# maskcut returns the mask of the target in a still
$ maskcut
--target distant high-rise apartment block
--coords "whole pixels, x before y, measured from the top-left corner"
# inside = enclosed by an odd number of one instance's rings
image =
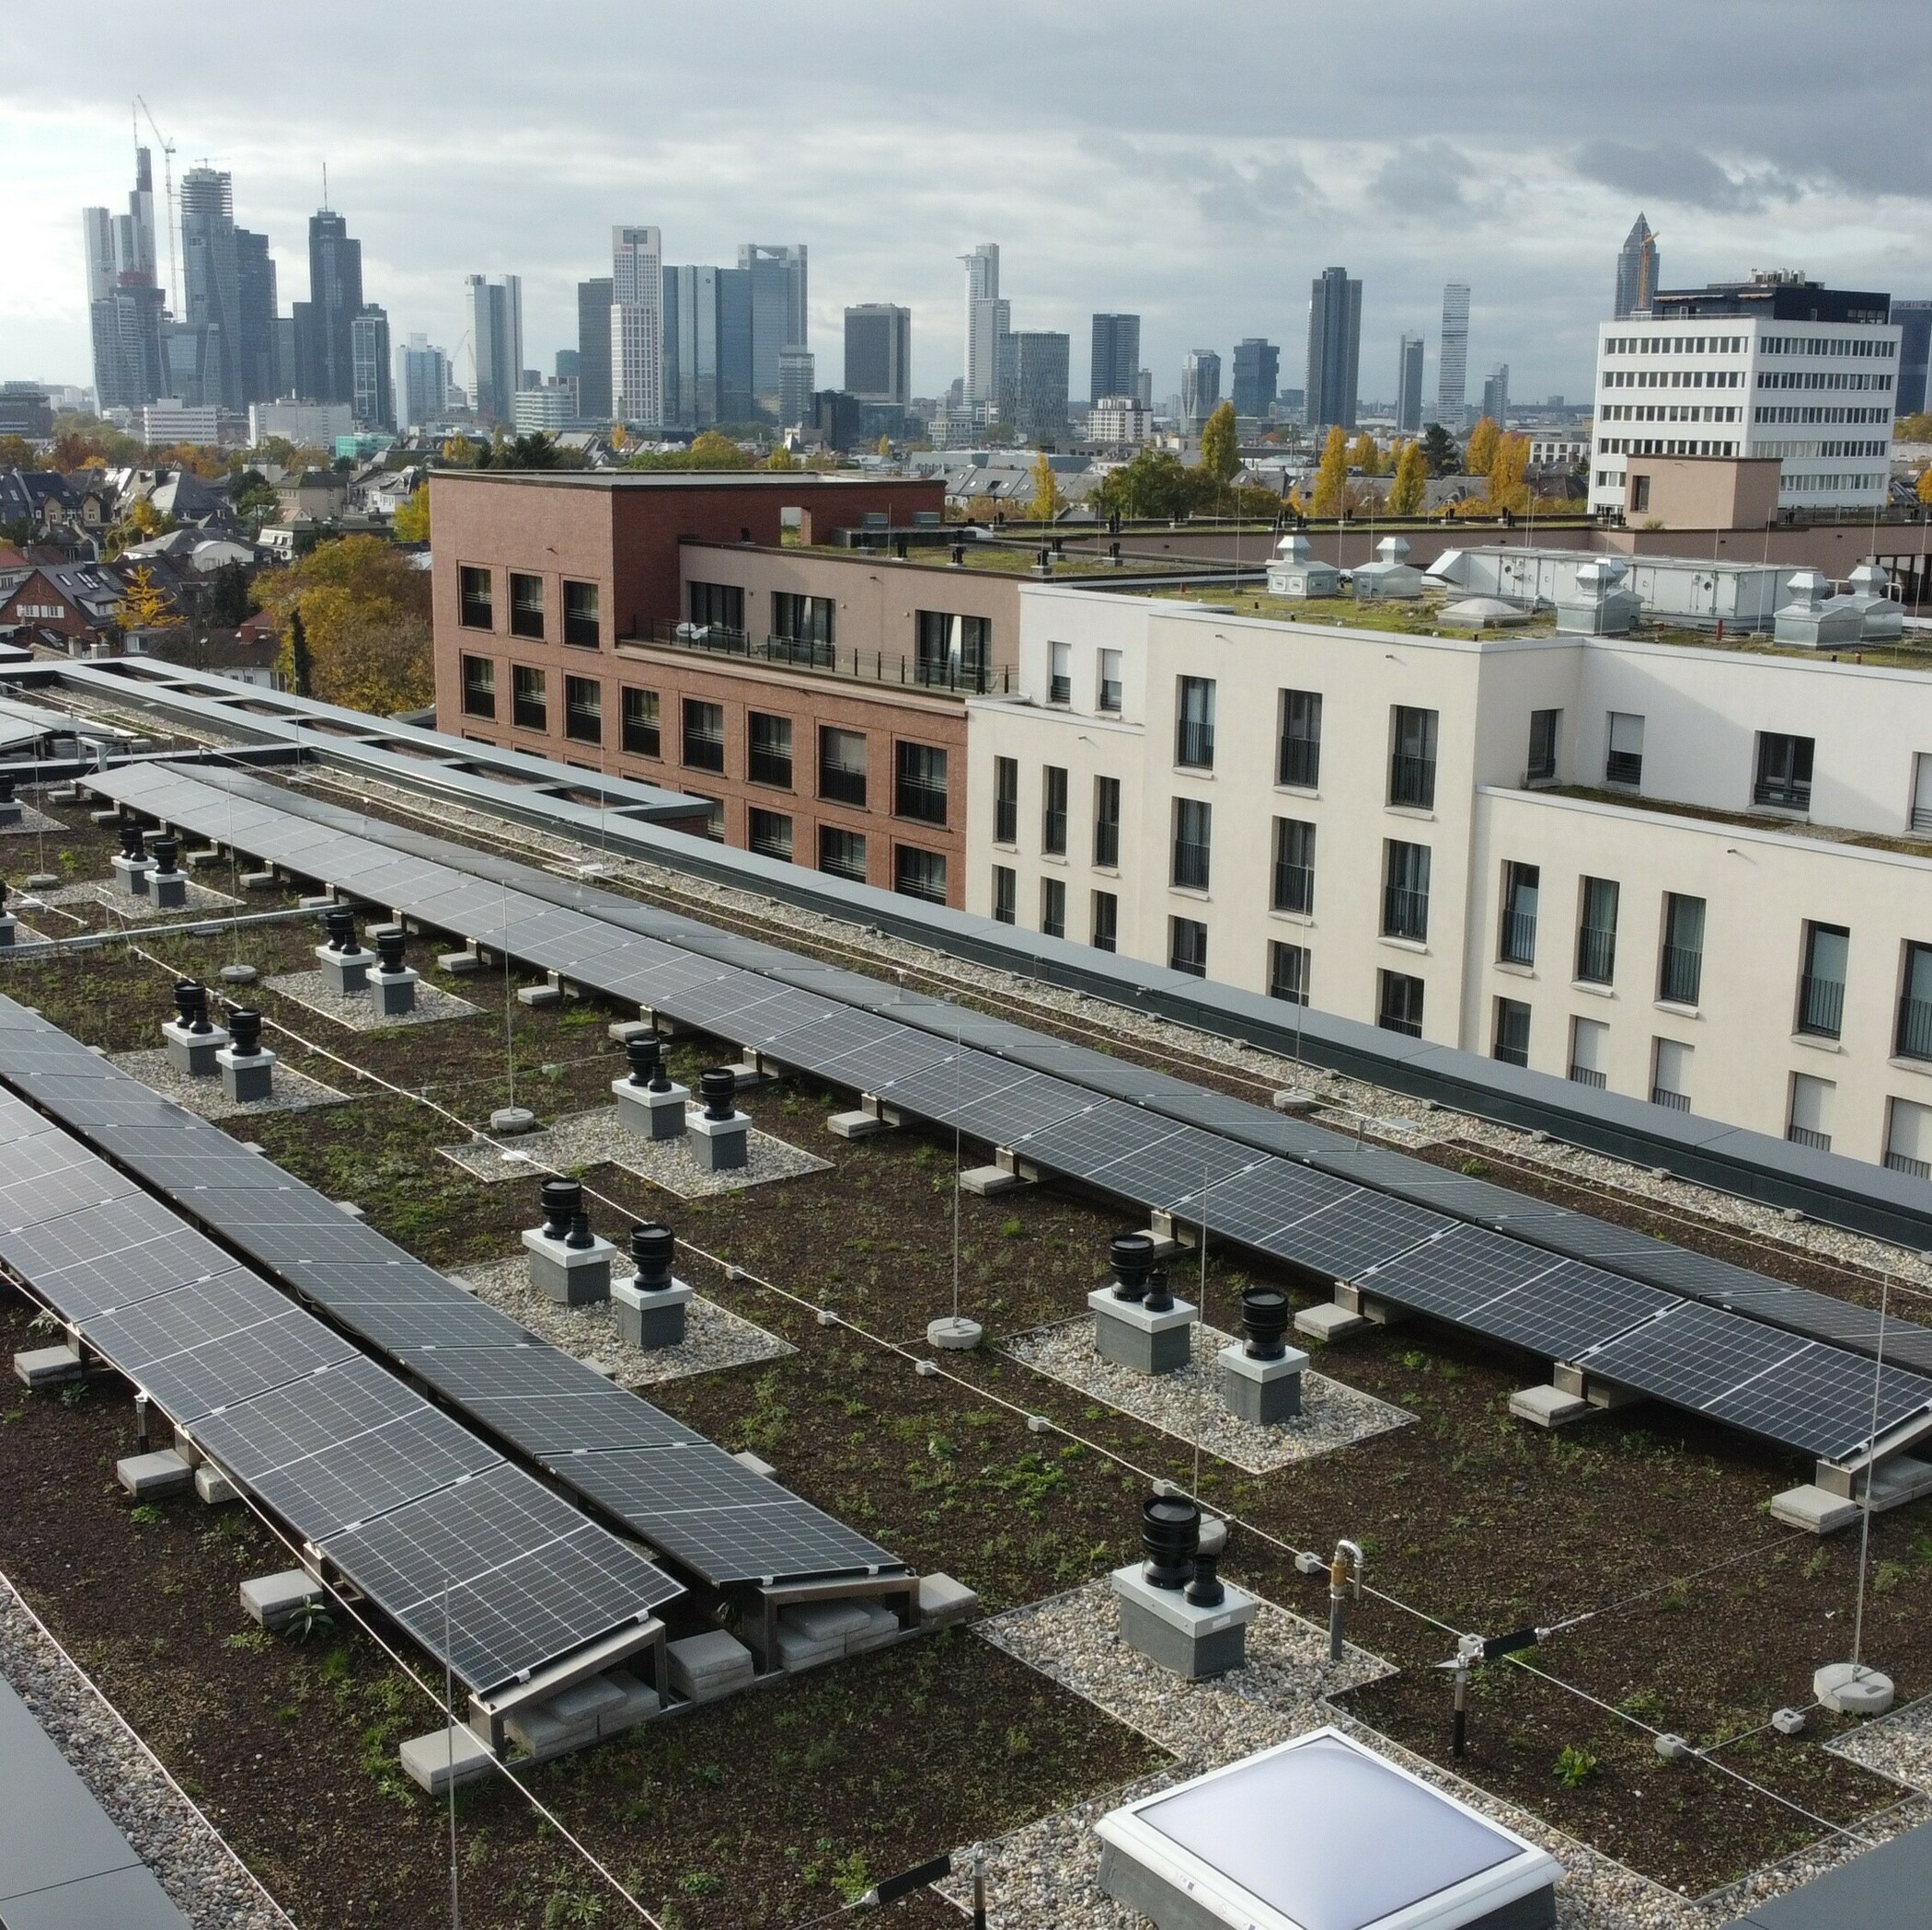
[[[910,401],[910,309],[889,304],[863,304],[845,309],[844,389],[862,402],[904,405]]]
[[[1309,427],[1355,427],[1359,382],[1359,350],[1362,282],[1348,276],[1345,268],[1330,267],[1314,281],[1311,291],[1305,395],[1305,420]]]
[[[358,429],[392,431],[396,426],[391,366],[391,339],[387,314],[380,305],[367,304],[351,325],[354,394],[351,401]]]
[[[611,346],[610,310],[613,297],[611,278],[597,278],[580,282],[577,287],[580,419],[591,422],[607,422],[612,417]]]
[[[1027,441],[1041,442],[1058,441],[1066,435],[1070,370],[1070,336],[1052,331],[1021,331],[1011,334],[1012,377],[1011,413],[1014,426]]]
[[[1095,314],[1091,316],[1090,402],[1133,396],[1140,364],[1140,316],[1136,314]]]
[[[780,408],[780,358],[783,349],[809,347],[808,250],[804,245],[744,244],[740,245],[738,267],[749,276],[752,342],[752,389],[758,410],[775,414]]]
[[[1660,286],[1657,238],[1640,212],[1617,257],[1613,318],[1622,320],[1640,311],[1647,311]]]
[[[1500,429],[1507,429],[1509,410],[1509,367],[1507,363],[1498,363],[1485,379],[1482,395],[1481,415],[1494,421]]]
[[[661,230],[650,225],[619,225],[613,227],[613,304],[610,315],[612,409],[616,420],[653,429],[663,424],[663,293]]]
[[[482,423],[510,425],[513,419],[513,399],[519,385],[523,362],[523,337],[520,276],[507,275],[492,284],[483,274],[473,274],[466,279],[475,372],[471,407]]]
[[[1144,367],[1138,371],[1132,393],[1142,408],[1150,411],[1153,408],[1153,377],[1151,370]]]
[[[243,407],[240,373],[240,293],[230,174],[200,166],[184,173],[179,189],[184,312],[179,321],[205,337],[197,352],[208,385],[206,391],[183,398],[191,405],[213,406],[234,411]]]
[[[1466,406],[1470,290],[1467,284],[1453,282],[1444,285],[1443,300],[1438,373],[1437,419],[1453,433],[1461,428]]]
[[[718,420],[742,425],[753,422],[758,413],[753,386],[753,276],[749,268],[716,269],[718,360]]]
[[[235,232],[237,273],[239,376],[243,404],[275,399],[281,391],[276,337],[278,315],[277,273],[266,235],[237,228]]]
[[[1189,423],[1198,426],[1204,422],[1221,400],[1221,358],[1215,350],[1202,349],[1188,351],[1184,359],[1182,376],[1182,413]]]
[[[1278,392],[1280,352],[1278,346],[1260,338],[1248,338],[1237,342],[1234,352],[1231,399],[1237,417],[1265,419],[1274,407]]]
[[[1895,413],[1901,416],[1926,411],[1928,399],[1928,362],[1932,362],[1932,301],[1902,298],[1891,304],[1891,319],[1900,327],[1899,373]]]
[[[309,302],[295,305],[301,398],[317,402],[354,403],[354,388],[351,323],[364,307],[360,242],[351,238],[342,215],[324,208],[309,219]]]
[[[997,400],[1001,339],[1010,332],[1010,306],[999,297],[999,245],[988,243],[981,245],[961,259],[966,270],[966,339],[965,399],[970,402]]]
[[[580,379],[581,362],[580,352],[573,349],[559,349],[553,353],[553,375],[556,380],[575,383]]]
[[[793,427],[811,420],[813,413],[812,396],[815,387],[815,363],[813,354],[809,349],[788,347],[780,350],[778,417],[781,426]]]
[[[447,408],[450,381],[449,361],[442,349],[428,342],[426,335],[415,332],[397,352],[396,399],[401,428],[416,428],[439,418]]]
[[[1404,332],[1399,340],[1396,420],[1396,430],[1398,434],[1412,436],[1419,433],[1421,428],[1424,340],[1420,335]]]

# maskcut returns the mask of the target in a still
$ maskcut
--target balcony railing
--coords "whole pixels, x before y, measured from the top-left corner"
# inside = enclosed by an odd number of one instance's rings
[[[863,808],[867,802],[867,773],[834,765],[822,765],[819,777],[819,796],[822,799]]]
[[[1501,957],[1503,961],[1526,966],[1534,963],[1537,919],[1535,912],[1505,912],[1502,923]]]
[[[1120,828],[1117,821],[1098,820],[1095,824],[1093,862],[1096,867],[1111,869],[1118,867]]]
[[[789,752],[753,746],[749,750],[747,759],[747,775],[752,782],[789,789],[793,780],[793,760]]]
[[[1801,978],[1798,1030],[1801,1033],[1832,1039],[1840,1037],[1845,987],[1841,981],[1804,974]]]
[[[1064,809],[1048,809],[1042,812],[1042,851],[1047,855],[1064,856],[1066,851],[1067,833],[1067,814]]]
[[[995,803],[994,842],[1002,844],[1013,844],[1018,843],[1018,799],[1011,797],[995,797]]]
[[[1911,816],[1911,829],[1916,833],[1932,833],[1932,806],[1915,804]]]
[[[1671,1109],[1686,1112],[1691,1109],[1691,1102],[1687,1095],[1653,1086],[1650,1096],[1651,1103]]]
[[[1397,752],[1392,756],[1388,802],[1395,805],[1423,809],[1432,809],[1436,769],[1435,759]]]
[[[1050,674],[1049,703],[1055,705],[1069,705],[1071,701],[1072,683],[1070,674]]]
[[[1007,694],[1013,689],[1011,668],[950,660],[922,660],[916,656],[846,649],[814,640],[769,637],[755,639],[743,631],[715,624],[675,623],[661,619],[638,625],[616,639],[619,645],[665,648],[782,665],[798,671],[873,683],[932,689],[963,695]]]
[[[1177,735],[1176,764],[1184,767],[1212,769],[1214,758],[1214,727],[1210,723],[1183,718],[1178,723]]]
[[[1790,1143],[1815,1150],[1829,1152],[1832,1143],[1830,1134],[1793,1124],[1788,1130],[1787,1138]]]
[[[1765,775],[1757,779],[1754,787],[1754,803],[1757,806],[1809,811],[1811,790],[1811,781]]]
[[[1178,839],[1174,843],[1172,863],[1172,883],[1179,888],[1208,890],[1210,872],[1210,845],[1193,841]]]
[[[1384,891],[1383,932],[1385,936],[1423,942],[1427,936],[1429,893],[1389,885]]]
[[[1499,1035],[1494,1044],[1493,1056],[1499,1062],[1524,1068],[1527,1068],[1528,1057],[1526,1047],[1513,1042]]]
[[[948,787],[900,775],[896,782],[895,815],[939,826],[947,822]]]
[[[1312,867],[1279,861],[1274,865],[1273,910],[1305,914],[1312,913],[1314,870]]]
[[[547,730],[547,707],[545,699],[518,695],[512,698],[512,723],[517,728],[539,731]]]
[[[1289,736],[1281,741],[1278,769],[1278,782],[1282,785],[1305,788],[1317,787],[1319,768],[1319,741]]]
[[[1701,980],[1701,950],[1666,945],[1662,948],[1659,995],[1661,1001],[1686,1005],[1696,1005]]]
[[[1606,781],[1611,784],[1636,787],[1640,784],[1642,768],[1642,753],[1611,751],[1606,757],[1605,773]]]
[[[721,773],[725,767],[725,746],[722,738],[687,730],[683,737],[683,764],[689,768]]]
[[[1603,1089],[1606,1087],[1606,1076],[1603,1072],[1573,1063],[1569,1069],[1568,1077],[1572,1082],[1594,1089]]]
[[[1099,685],[1098,707],[1101,713],[1117,714],[1122,709],[1123,686],[1121,682],[1115,680],[1102,680]]]
[[[1897,1056],[1920,1060],[1932,1060],[1932,1002],[1905,997],[1900,1001],[1896,1047]]]
[[[1616,930],[1584,926],[1580,929],[1576,974],[1579,982],[1609,984],[1613,981],[1616,951]]]
[[[1900,1153],[1886,1151],[1883,1163],[1887,1168],[1921,1178],[1932,1178],[1932,1163]]]

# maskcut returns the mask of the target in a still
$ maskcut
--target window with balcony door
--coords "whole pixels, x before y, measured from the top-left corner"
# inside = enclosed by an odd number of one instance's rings
[[[1495,1000],[1495,1019],[1491,1054],[1497,1061],[1525,1068],[1528,1063],[1531,1015],[1531,1007],[1524,1002],[1500,997]]]
[[[1919,1061],[1932,1061],[1932,945],[1912,942],[1906,945],[1894,1044],[1895,1056]]]
[[[463,708],[466,715],[493,719],[497,715],[495,662],[491,659],[466,654],[461,659]]]
[[[753,807],[747,812],[747,836],[749,847],[755,854],[789,863],[793,855],[793,821],[790,816]]]
[[[1918,753],[1914,759],[1913,789],[1910,814],[1910,829],[1916,833],[1932,833],[1932,753]]]
[[[687,606],[690,623],[703,628],[716,627],[742,635],[744,629],[743,590],[741,586],[693,581],[687,584]]]
[[[992,875],[992,916],[997,921],[1010,925],[1016,924],[1017,907],[1017,874],[1011,867],[994,866]]]
[[[1835,1089],[1835,1083],[1808,1074],[1791,1074],[1786,1139],[1791,1143],[1818,1151],[1830,1151],[1832,1143],[1832,1116]]]
[[[894,855],[894,891],[937,904],[945,904],[947,894],[947,859],[943,854],[903,844],[896,847]]]
[[[1041,880],[1041,930],[1043,936],[1063,939],[1065,935],[1066,889],[1064,879],[1048,879]]]
[[[1173,807],[1173,834],[1170,884],[1179,888],[1206,890],[1210,883],[1212,806],[1202,800],[1176,798]]]
[[[1058,706],[1070,705],[1072,693],[1071,645],[1055,641],[1049,644],[1049,703]]]
[[[545,638],[544,584],[541,575],[512,572],[509,578],[511,603],[511,633],[518,637],[540,640]]]
[[[464,627],[489,630],[494,629],[492,576],[490,569],[474,566],[462,566],[459,570],[459,623]]]
[[[1179,917],[1170,917],[1169,922],[1169,969],[1203,978],[1207,970],[1207,927],[1203,922]]]
[[[1272,910],[1312,916],[1315,878],[1316,825],[1311,821],[1277,818],[1274,821]]]
[[[1666,893],[1658,997],[1662,1002],[1691,1006],[1697,1005],[1701,983],[1706,902],[1702,898]]]
[[[809,647],[799,652],[800,661],[814,661],[822,655],[828,660],[835,640],[835,599],[801,593],[775,591],[771,594],[771,635],[776,640]]]
[[[726,762],[724,712],[721,705],[688,698],[682,702],[683,733],[682,762],[688,768],[723,773]]]
[[[1556,709],[1543,709],[1531,712],[1528,752],[1525,769],[1525,782],[1532,784],[1554,782],[1557,776],[1557,754],[1561,712]]]
[[[1214,680],[1185,676],[1179,679],[1175,764],[1183,768],[1213,770],[1214,762],[1215,685]]]
[[[1604,1022],[1580,1017],[1571,1020],[1571,1039],[1568,1076],[1574,1083],[1602,1090],[1607,1086],[1608,1027]]]
[[[822,799],[864,808],[868,794],[866,734],[827,727],[820,727],[819,795]]]
[[[1757,735],[1753,801],[1756,806],[1800,811],[1810,811],[1815,739],[1792,735],[1762,732]]]
[[[1123,705],[1122,654],[1119,649],[1101,649],[1098,653],[1098,673],[1097,710],[1102,714],[1119,715]]]
[[[1620,887],[1616,880],[1587,877],[1581,879],[1575,977],[1580,982],[1607,985],[1614,981]]]
[[[1117,894],[1097,890],[1090,893],[1090,919],[1091,943],[1095,948],[1108,952],[1116,952],[1118,941],[1118,920],[1119,903]]]
[[[512,668],[512,723],[516,728],[536,731],[547,730],[547,714],[546,675],[543,670],[529,666],[519,665]]]
[[[1391,764],[1387,801],[1394,806],[1428,810],[1434,807],[1438,714],[1435,710],[1396,706],[1393,715]]]
[[[1540,876],[1538,867],[1512,862],[1504,864],[1499,958],[1503,962],[1530,967],[1535,959]]]
[[[750,782],[789,789],[793,781],[793,726],[790,718],[755,712],[748,713],[747,776]]]
[[[623,749],[629,753],[655,758],[661,756],[660,700],[656,691],[627,686],[621,692]]]
[[[1118,867],[1120,857],[1121,788],[1119,779],[1108,776],[1097,776],[1094,782],[1094,805],[1092,862],[1097,868],[1113,869]]]
[[[602,742],[601,685],[597,680],[568,675],[565,679],[566,713],[566,734],[571,741],[595,744]]]
[[[1067,850],[1068,775],[1065,767],[1043,766],[1041,847],[1044,854],[1064,856]]]
[[[822,872],[852,881],[865,882],[867,876],[867,841],[864,834],[822,824],[819,833],[819,868]]]
[[[1640,787],[1642,775],[1645,719],[1641,715],[1611,712],[1608,716],[1607,744],[1604,776],[1606,784],[1632,787]]]
[[[993,842],[997,844],[1013,845],[1018,844],[1018,759],[997,755],[994,761],[994,813]]]
[[[1378,973],[1377,1024],[1379,1028],[1412,1037],[1420,1037],[1423,1024],[1424,982],[1414,976],[1385,971]]]
[[[1658,1037],[1653,1042],[1651,1086],[1650,1096],[1651,1103],[1677,1111],[1689,1111],[1691,1108],[1692,1073],[1695,1049],[1689,1043]]]
[[[567,646],[594,649],[601,647],[600,589],[595,582],[565,580],[563,586],[564,606],[564,642]]]
[[[1804,928],[1804,953],[1800,981],[1796,1031],[1804,1035],[1837,1040],[1842,1032],[1849,933],[1846,928],[1809,922]]]
[[[1284,689],[1281,695],[1281,714],[1277,779],[1282,786],[1309,789],[1319,787],[1323,698],[1319,693]]]
[[[992,649],[990,618],[921,609],[915,618],[915,677],[920,684],[948,689],[983,692],[989,688]]]
[[[948,810],[948,752],[942,748],[900,740],[895,748],[895,814],[940,827],[946,825]]]
[[[1428,932],[1431,848],[1404,841],[1386,841],[1382,928],[1383,936],[1421,943],[1427,940]]]
[[[1312,955],[1308,947],[1275,941],[1269,944],[1269,996],[1303,1005],[1309,1005]]]

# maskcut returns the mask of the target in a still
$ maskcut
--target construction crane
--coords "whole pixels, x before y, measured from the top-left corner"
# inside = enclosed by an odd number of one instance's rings
[[[178,277],[178,262],[177,253],[177,225],[172,170],[172,161],[176,151],[175,144],[161,133],[144,98],[137,95],[135,103],[145,117],[163,155],[170,263],[169,294],[177,304],[183,300]],[[134,125],[138,146],[138,120]]]

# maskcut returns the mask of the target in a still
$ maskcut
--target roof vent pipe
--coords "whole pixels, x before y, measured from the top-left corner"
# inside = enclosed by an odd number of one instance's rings
[[[732,1120],[736,1113],[736,1076],[730,1067],[716,1067],[704,1070],[700,1076],[699,1088],[706,1119],[721,1121]]]
[[[632,1086],[657,1090],[667,1089],[669,1082],[664,1074],[661,1041],[654,1032],[646,1030],[634,1033],[625,1042],[625,1051],[629,1072],[629,1082]]]
[[[332,905],[325,913],[324,920],[328,949],[339,953],[351,953],[359,950],[352,908],[345,905]]]
[[[1165,1313],[1172,1310],[1175,1303],[1165,1267],[1156,1267],[1150,1271],[1144,1304],[1148,1313]]]
[[[568,1234],[565,1244],[572,1249],[589,1249],[595,1244],[590,1226],[588,1213],[579,1209],[570,1215]]]
[[[237,1056],[253,1056],[260,1051],[262,1016],[259,1010],[238,1006],[231,1012],[228,1022],[233,1051]]]
[[[406,968],[405,958],[408,934],[400,930],[385,930],[378,935],[376,944],[379,959],[379,968],[384,973],[392,975],[402,972]]]
[[[1144,1557],[1144,1578],[1153,1587],[1175,1591],[1182,1590],[1194,1576],[1201,1525],[1199,1505],[1182,1495],[1155,1495],[1143,1505],[1142,1539]]]
[[[171,836],[158,836],[152,841],[151,852],[158,870],[165,873],[174,873],[179,851],[179,840]]]
[[[543,1236],[554,1240],[563,1239],[569,1233],[572,1218],[582,1210],[582,1188],[579,1181],[561,1178],[549,1178],[543,1182],[540,1194],[540,1205],[545,1223],[541,1230]]]
[[[640,1291],[657,1292],[673,1285],[672,1271],[675,1244],[673,1230],[660,1222],[635,1224],[630,1235],[629,1249],[636,1271],[634,1284]]]
[[[1289,1312],[1288,1297],[1278,1289],[1265,1286],[1251,1286],[1242,1290],[1241,1314],[1247,1356],[1259,1360],[1278,1360],[1284,1357]]]
[[[173,987],[172,997],[179,1024],[186,1027],[191,1023],[198,997],[202,989],[197,981],[184,978],[177,980]]]
[[[1123,1301],[1137,1302],[1145,1298],[1149,1272],[1153,1264],[1154,1242],[1145,1232],[1133,1231],[1116,1235],[1110,1240],[1110,1260],[1115,1279],[1114,1295]]]

